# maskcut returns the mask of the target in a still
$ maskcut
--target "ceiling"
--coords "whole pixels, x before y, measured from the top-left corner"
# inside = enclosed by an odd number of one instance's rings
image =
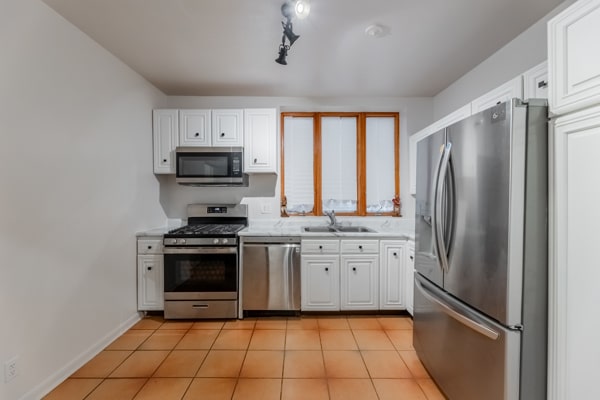
[[[294,32],[301,36],[289,51],[286,67],[275,63],[282,34],[281,0],[42,0],[48,5],[165,93],[171,95],[226,96],[276,96],[315,97],[434,96],[555,8],[561,0],[311,0],[311,14],[304,20],[292,20]],[[383,25],[387,34],[379,38],[366,36],[365,29],[374,22]]]

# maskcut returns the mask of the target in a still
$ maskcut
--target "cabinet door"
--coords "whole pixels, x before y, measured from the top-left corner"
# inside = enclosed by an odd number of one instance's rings
[[[340,310],[339,275],[339,255],[301,255],[301,309],[304,311],[336,311]]]
[[[179,146],[211,146],[211,114],[210,110],[179,110],[179,125],[180,129],[179,134]]]
[[[163,255],[139,255],[138,258],[138,310],[163,310],[164,306],[163,267]]]
[[[414,294],[414,258],[415,251],[413,242],[408,248],[407,257],[405,265],[406,276],[405,283],[405,300],[406,310],[413,316]]]
[[[340,279],[341,289],[341,310],[374,310],[379,309],[379,257],[376,253],[375,255],[341,255]]]
[[[417,159],[417,143],[421,140],[438,131],[452,124],[470,116],[471,116],[471,105],[470,103],[442,118],[426,128],[414,134],[409,137],[409,174],[410,194],[415,195],[416,193],[416,183],[417,177],[416,173]]]
[[[472,109],[472,113],[475,114],[491,107],[497,104],[508,101],[513,98],[523,98],[523,80],[520,74],[519,76],[476,99],[471,103]]]
[[[406,289],[405,278],[405,241],[381,241],[380,246],[380,255],[381,259],[380,272],[380,309],[405,309],[405,293]]]
[[[154,153],[153,157],[154,163],[154,174],[175,174],[175,161],[174,152],[179,143],[178,124],[178,110],[172,109],[158,109],[153,111],[153,141]]]
[[[554,166],[551,178],[550,246],[549,295],[549,400],[590,399],[600,399],[600,387],[596,381],[600,374],[600,342],[598,336],[600,321],[595,310],[600,301],[600,273],[598,253],[598,227],[600,223],[600,159],[597,154],[600,147],[600,106],[556,119],[554,130],[550,164]]]
[[[276,173],[277,169],[277,158],[276,113],[276,109],[245,109],[244,114],[244,172],[251,173]]]
[[[548,99],[548,64],[546,61],[523,73],[524,94],[523,99],[527,100],[531,98],[539,98]]]
[[[243,146],[243,110],[233,109],[225,109],[223,110],[212,110],[212,146]]]
[[[600,103],[600,53],[598,49],[598,38],[600,38],[600,0],[579,0],[548,22],[548,34],[549,78],[552,83],[549,89],[549,101],[550,111],[554,114],[562,114]]]

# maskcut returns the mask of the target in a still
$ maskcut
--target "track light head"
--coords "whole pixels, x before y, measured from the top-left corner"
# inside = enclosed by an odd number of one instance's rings
[[[286,56],[287,58],[287,51],[289,47],[284,45],[280,45],[279,50],[279,54],[277,59],[275,59],[275,62],[282,65],[287,65]]]

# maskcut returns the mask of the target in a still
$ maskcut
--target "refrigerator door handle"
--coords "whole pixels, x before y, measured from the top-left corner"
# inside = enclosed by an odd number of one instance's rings
[[[438,255],[441,262],[443,271],[448,272],[449,270],[449,265],[447,255],[447,249],[444,241],[443,218],[442,212],[443,190],[444,183],[448,168],[452,143],[447,143],[444,150],[436,182],[435,201],[434,205],[435,225],[435,233],[438,250]]]
[[[422,295],[432,302],[440,306],[445,313],[454,319],[473,330],[495,341],[499,336],[497,332],[463,315],[450,307],[435,297],[435,295],[431,293],[421,284],[417,278],[415,280],[415,286],[418,288]]]

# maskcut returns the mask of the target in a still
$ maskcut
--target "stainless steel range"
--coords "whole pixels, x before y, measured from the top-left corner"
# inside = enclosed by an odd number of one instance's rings
[[[193,204],[188,206],[188,225],[174,230],[164,235],[164,317],[168,319],[211,318],[236,318],[238,309],[238,232],[247,226],[247,205],[209,205]]]

